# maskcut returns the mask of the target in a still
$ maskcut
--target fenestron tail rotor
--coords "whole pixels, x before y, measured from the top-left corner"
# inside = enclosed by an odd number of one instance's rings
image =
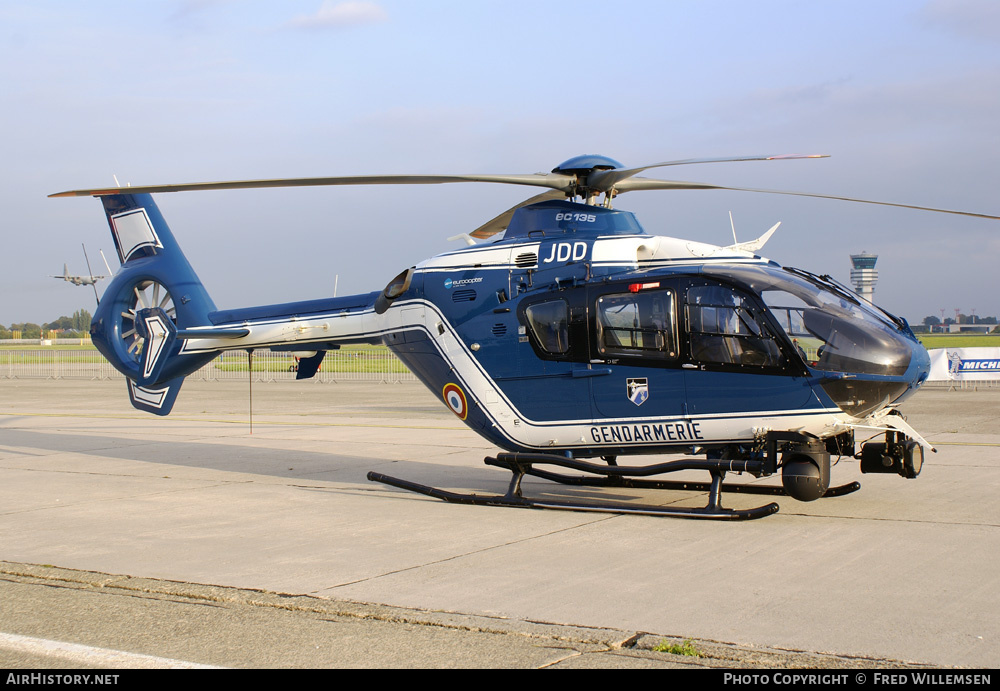
[[[142,310],[157,308],[163,311],[171,321],[176,322],[176,310],[172,297],[166,287],[156,281],[143,279],[132,286],[131,294],[125,298],[123,308],[120,312],[120,337],[128,357],[136,364],[140,362],[146,339],[145,330],[139,322],[138,313]]]

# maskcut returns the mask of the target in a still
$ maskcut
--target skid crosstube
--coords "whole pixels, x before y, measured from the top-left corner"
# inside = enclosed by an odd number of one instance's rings
[[[497,458],[486,457],[485,464],[504,468],[515,472],[512,465],[519,462],[525,474],[568,485],[672,490],[702,492],[711,492],[712,482],[653,480],[636,478],[634,473],[620,473],[608,472],[609,468],[621,468],[614,465],[606,467],[575,460],[558,457],[558,465],[600,474],[604,477],[590,477],[557,473],[538,469],[532,466],[531,454],[498,454]],[[721,491],[729,493],[788,496],[783,487],[745,483],[722,483]],[[718,469],[719,461],[679,461],[641,467],[641,470],[661,468],[658,473],[672,472],[676,470],[707,470]],[[830,488],[824,493],[823,498],[832,498],[846,495],[860,490],[861,486],[857,481]],[[734,462],[729,470],[754,472],[749,468],[739,467],[754,462]],[[541,463],[549,462],[553,456],[543,455],[547,460]],[[655,474],[644,471],[644,475]]]
[[[486,458],[485,463],[510,470],[513,476],[506,495],[493,495],[453,492],[373,472],[367,474],[368,479],[452,503],[542,509],[714,520],[746,520],[760,518],[776,513],[780,507],[775,503],[748,509],[726,509],[721,504],[722,481],[727,471],[748,472],[760,471],[760,461],[713,461],[685,460],[635,467],[596,464],[560,456],[545,454],[508,453]],[[563,484],[661,489],[683,489],[709,493],[706,506],[698,508],[643,505],[609,502],[595,503],[537,500],[524,497],[521,491],[521,481],[525,473]],[[710,483],[671,482],[637,479],[680,470],[708,470],[713,478]],[[572,476],[535,469],[534,465],[552,465],[595,474],[593,478]]]

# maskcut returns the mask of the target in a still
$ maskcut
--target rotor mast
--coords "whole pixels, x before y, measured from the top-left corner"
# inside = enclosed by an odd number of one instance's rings
[[[586,205],[599,206],[610,209],[612,200],[617,193],[613,185],[607,187],[591,182],[592,178],[601,171],[610,171],[623,169],[623,165],[617,161],[608,157],[597,155],[584,155],[572,158],[564,162],[552,170],[552,174],[575,176],[576,182],[566,193],[567,198],[581,197]],[[605,195],[603,201],[599,201],[601,193]]]

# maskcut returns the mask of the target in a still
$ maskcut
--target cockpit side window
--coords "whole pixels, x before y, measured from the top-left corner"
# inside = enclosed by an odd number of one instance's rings
[[[716,284],[690,287],[687,292],[686,309],[692,360],[706,364],[718,364],[765,368],[779,368],[785,366],[785,359],[776,341],[768,329],[764,318],[747,295],[736,289],[728,286]]]
[[[827,370],[902,376],[909,362],[909,354],[878,321],[859,307],[829,294],[817,292],[816,297],[806,295],[813,304],[794,294],[779,290],[762,291],[762,298],[794,344],[803,360],[811,367]]]
[[[708,265],[703,270],[705,274],[723,276],[749,286],[759,296],[808,367],[827,371],[894,376],[903,376],[911,361],[913,340],[885,315],[868,307],[829,281],[795,270],[765,265],[744,266]]]
[[[678,355],[676,322],[674,308],[674,295],[672,290],[657,289],[632,293],[608,294],[597,299],[597,342],[599,354],[606,356],[638,356],[663,360],[676,359]]]
[[[799,297],[784,291],[767,290],[761,293],[761,297],[767,305],[775,319],[788,336],[794,346],[797,353],[806,364],[815,366],[819,356],[819,352],[823,345],[823,341],[814,337],[807,329],[805,325],[805,314],[812,308]]]

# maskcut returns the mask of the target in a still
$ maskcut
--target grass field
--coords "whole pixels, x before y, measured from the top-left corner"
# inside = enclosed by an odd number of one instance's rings
[[[42,346],[37,343],[29,344],[4,344],[0,343],[0,350],[33,350],[31,351],[43,350],[74,351],[72,350],[89,351],[96,351],[96,348],[90,343],[80,344],[80,339],[67,339],[68,343],[61,343],[57,340],[53,340],[51,346]]]
[[[407,369],[403,363],[391,355],[385,347],[378,346],[352,345],[328,353],[322,363],[321,369],[325,372],[364,373],[407,373]],[[268,356],[254,355],[252,363],[253,372],[272,372],[291,371],[296,363],[291,353],[272,353]],[[214,362],[217,369],[228,372],[247,372],[247,357],[245,352],[235,351],[226,354]]]
[[[50,346],[0,344],[0,365],[11,366],[54,366],[54,362],[64,365],[84,365],[102,361],[93,345],[54,344]],[[349,345],[329,353],[322,364],[322,371],[359,374],[370,373],[407,373],[408,369],[383,346]],[[253,372],[290,372],[297,363],[290,352],[276,352],[258,351],[253,358]],[[216,369],[223,372],[247,372],[247,354],[243,351],[230,351],[223,354],[212,363]]]
[[[1000,347],[1000,334],[921,334],[917,336],[927,349],[969,347]],[[54,339],[52,346],[0,344],[0,350],[24,350],[95,351],[93,344],[80,344],[78,339],[67,339],[70,343],[60,343]],[[385,349],[379,346],[344,346],[341,352],[346,353],[352,351],[360,355],[367,352],[379,352]]]
[[[980,347],[1000,347],[1000,334],[925,334],[917,336],[926,349]]]

